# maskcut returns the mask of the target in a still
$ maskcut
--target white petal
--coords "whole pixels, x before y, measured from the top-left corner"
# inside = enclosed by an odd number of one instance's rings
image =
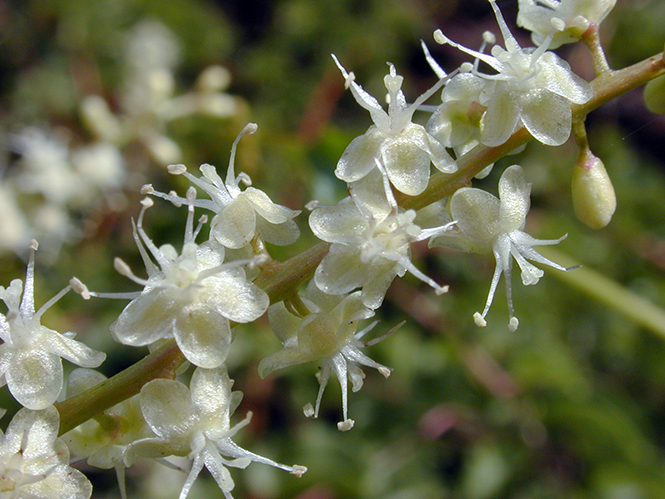
[[[229,320],[205,304],[193,304],[184,308],[177,316],[173,331],[177,344],[188,361],[199,367],[212,368],[220,366],[226,358],[232,338]]]
[[[315,274],[315,281],[317,286],[323,291],[330,294],[345,294],[362,285],[367,280],[367,266],[360,260],[360,250],[357,248],[334,244],[333,245],[318,267]]]
[[[375,159],[379,158],[381,145],[386,141],[386,134],[372,125],[365,134],[354,139],[347,147],[339,161],[335,170],[335,175],[341,180],[348,182],[353,182],[362,178],[370,172],[376,166]]]
[[[387,291],[390,285],[398,273],[400,266],[391,261],[381,266],[389,268],[377,273],[375,272],[376,266],[373,266],[371,279],[368,279],[363,286],[362,291],[362,301],[365,306],[373,310],[380,307]]]
[[[82,472],[66,465],[60,465],[50,470],[46,478],[35,483],[25,485],[21,487],[21,497],[33,499],[52,499],[56,498],[77,499],[88,499],[92,493],[92,485]]]
[[[292,365],[300,364],[307,361],[301,355],[299,349],[295,348],[285,348],[268,356],[261,360],[258,367],[259,377],[264,378],[275,371]]]
[[[497,146],[503,144],[514,132],[519,119],[520,106],[515,102],[515,98],[508,92],[504,90],[501,86],[497,86],[494,93],[487,103],[487,109],[482,118],[481,123],[482,134],[481,137],[481,142],[488,146]]]
[[[10,391],[20,404],[27,408],[35,410],[43,409],[54,403],[62,388],[63,382],[63,375],[62,360],[56,355],[35,349],[33,350],[21,351],[14,357],[14,361],[5,374],[8,386]]]
[[[572,71],[568,63],[552,52],[547,52],[537,61],[541,68],[537,78],[537,83],[552,92],[563,97],[569,101],[576,104],[583,104],[589,101],[593,95],[593,90],[590,84],[574,73]]]
[[[522,168],[516,164],[507,168],[502,175],[499,184],[500,210],[501,230],[505,232],[511,232],[514,230],[519,230],[523,228],[530,205],[530,196],[531,184],[527,183]]]
[[[184,446],[176,447],[171,442],[162,440],[155,438],[147,438],[136,441],[129,445],[124,454],[123,460],[126,466],[131,466],[137,461],[145,458],[156,459],[173,455],[188,455],[189,449]]]
[[[363,178],[355,182],[348,184],[349,191],[352,195],[355,204],[370,212],[375,220],[384,220],[393,209],[388,199],[384,183],[384,176],[378,169],[374,169],[367,175]],[[341,227],[336,230],[341,231],[347,230],[346,235],[355,234],[360,236],[366,228],[367,224],[366,219],[358,213],[350,222],[356,224],[355,231],[350,228]],[[352,237],[343,238],[338,236],[335,241],[328,242],[351,242],[357,239]]]
[[[206,279],[206,292],[201,298],[210,306],[232,321],[243,323],[251,322],[264,314],[269,305],[269,297],[265,292],[253,284],[246,281],[244,273],[241,269],[234,269]]]
[[[326,242],[351,244],[357,240],[369,227],[367,220],[362,215],[358,208],[349,198],[346,198],[334,206],[317,208],[310,214],[309,221],[310,227],[316,236]]]
[[[106,354],[92,349],[80,342],[50,330],[46,330],[41,336],[40,340],[40,344],[44,349],[65,359],[79,366],[90,368],[98,367],[106,359]]]
[[[190,390],[183,384],[177,381],[164,379],[155,379],[144,385],[140,393],[140,400],[142,412],[146,421],[155,434],[165,440],[179,439],[187,437],[192,430],[195,420],[195,410],[191,401]]]
[[[267,221],[259,216],[256,221],[256,230],[266,242],[281,246],[286,246],[296,241],[300,234],[297,224],[292,220],[287,220],[286,222],[279,224],[274,224]]]
[[[461,188],[452,197],[450,206],[452,218],[457,221],[457,225],[463,234],[469,246],[474,252],[485,253],[490,252],[492,243],[498,234],[499,228],[500,200],[483,190],[472,188]]]
[[[67,390],[67,398],[70,398],[79,394],[93,387],[107,379],[102,373],[86,368],[76,368],[68,375]]]
[[[521,118],[525,126],[535,139],[546,145],[562,145],[570,135],[572,124],[572,113],[569,102],[565,98],[543,89],[536,89],[523,95]]]
[[[17,415],[21,414],[18,420],[23,428],[24,433],[22,440],[22,453],[25,460],[24,466],[32,466],[40,464],[50,466],[59,463],[66,464],[69,458],[68,450],[63,451],[67,454],[61,456],[57,456],[52,451],[54,443],[57,437],[59,426],[59,413],[54,407],[49,406],[42,410],[33,412],[22,409]],[[46,457],[51,453],[53,457]],[[16,426],[14,432],[19,428]]]
[[[427,136],[423,130],[423,135],[416,134],[400,135],[386,143],[382,151],[382,159],[389,179],[396,189],[405,194],[414,196],[423,192],[427,186],[430,175],[430,158],[428,152],[423,149],[429,145],[421,140]],[[413,142],[415,138],[417,142]]]
[[[171,337],[173,326],[178,305],[174,300],[171,289],[155,288],[148,292],[138,297],[128,304],[117,319],[110,327],[111,333],[118,342],[133,346],[143,346],[151,344],[160,339]]]
[[[215,216],[211,224],[211,230],[214,238],[226,247],[236,249],[240,248],[251,241],[255,234],[256,226],[256,214],[250,203],[245,199],[240,197],[235,200],[224,207],[221,212]]]
[[[284,344],[291,338],[295,337],[300,323],[300,319],[287,310],[287,309],[283,302],[279,302],[269,307],[268,314],[270,325],[276,337]]]
[[[198,414],[207,418],[212,427],[220,431],[225,431],[229,429],[229,417],[231,397],[231,389],[233,382],[229,377],[225,366],[214,369],[205,369],[197,368],[194,373],[190,382],[191,398],[193,404]]]
[[[240,196],[244,197],[252,206],[259,215],[272,224],[280,224],[292,219],[298,215],[301,211],[292,210],[284,206],[275,204],[268,196],[265,192],[252,187],[248,187]]]

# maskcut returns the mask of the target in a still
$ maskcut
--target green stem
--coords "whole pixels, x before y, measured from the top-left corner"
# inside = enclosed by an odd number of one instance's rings
[[[550,274],[585,293],[659,335],[665,339],[665,310],[655,305],[646,299],[638,295],[597,271],[585,266],[566,272],[551,270]],[[540,246],[539,251],[543,256],[568,268],[580,265],[580,263],[560,251],[548,246]],[[544,268],[549,271],[549,267]]]
[[[65,433],[112,406],[138,393],[144,384],[155,378],[174,378],[176,369],[186,360],[172,339],[160,349],[150,354],[136,364],[89,390],[56,405],[61,417],[60,434]],[[478,146],[458,159],[458,171],[452,175],[440,173],[433,175],[427,190],[417,197],[401,195],[396,196],[400,205],[407,209],[419,209],[452,194],[459,188],[470,185],[472,178],[484,168],[527,142],[533,137],[523,128],[513,134],[506,143],[496,147]],[[319,263],[328,252],[329,243],[320,243],[287,261],[268,264],[254,282],[268,293],[272,304],[286,299],[311,277]],[[608,101],[665,73],[662,53],[620,71],[606,71],[591,82],[595,94],[587,104],[572,106],[574,119],[582,119],[590,112]]]
[[[60,414],[60,435],[67,432],[103,411],[138,393],[144,384],[153,379],[160,378],[175,379],[175,370],[186,360],[173,339],[144,358],[140,361],[96,386],[80,394],[54,405]]]

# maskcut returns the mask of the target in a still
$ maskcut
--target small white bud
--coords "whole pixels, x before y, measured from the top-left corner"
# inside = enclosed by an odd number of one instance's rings
[[[382,366],[378,368],[378,372],[386,378],[388,378],[389,377],[391,373],[391,369],[387,367],[383,366]]]
[[[496,38],[495,34],[490,31],[484,31],[482,35],[483,41],[487,43],[492,45],[496,43]]]
[[[473,64],[467,61],[461,64],[459,70],[460,68],[460,73],[469,73],[473,71]]]
[[[661,76],[648,82],[644,89],[643,95],[646,106],[648,110],[655,114],[665,114],[665,76]]]
[[[319,205],[319,201],[317,200],[311,200],[305,205],[305,209],[309,210],[307,211],[312,211],[318,207]]]
[[[225,68],[218,65],[208,66],[197,78],[196,86],[198,90],[204,93],[210,93],[222,90],[228,87],[231,81],[231,73]]]
[[[140,192],[140,194],[144,195],[148,195],[153,193],[154,192],[154,188],[152,184],[145,184],[141,187]]]
[[[39,244],[35,239],[32,239],[29,243],[29,249],[36,251],[38,250]]]
[[[616,208],[616,196],[613,186],[602,161],[587,148],[583,148],[574,167],[572,182],[572,197],[574,210],[578,219],[593,229],[599,229],[605,227],[611,220]]]
[[[143,198],[140,202],[145,208],[149,208],[153,206],[154,206],[154,202],[152,198],[146,197],[147,198]]]

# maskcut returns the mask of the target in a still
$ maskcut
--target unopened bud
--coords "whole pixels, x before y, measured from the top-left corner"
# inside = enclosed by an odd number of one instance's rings
[[[574,209],[578,219],[593,229],[599,229],[605,227],[610,221],[616,209],[616,198],[613,186],[602,161],[587,148],[583,148],[575,165],[572,180],[572,196]]]
[[[217,92],[227,88],[231,81],[231,74],[227,69],[221,66],[215,65],[214,66],[210,66],[203,71],[198,78],[196,84],[198,90],[205,93]]]
[[[652,113],[659,114],[665,114],[665,76],[661,76],[649,82],[645,87],[643,96],[646,106]]]

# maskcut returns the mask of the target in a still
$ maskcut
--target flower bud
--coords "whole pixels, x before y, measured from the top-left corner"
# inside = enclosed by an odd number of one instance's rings
[[[645,87],[643,96],[647,108],[654,114],[665,114],[665,76],[661,76],[649,82]]]
[[[578,219],[593,229],[599,229],[604,227],[609,223],[616,208],[616,198],[613,186],[602,161],[587,148],[583,148],[574,167],[572,182],[572,196],[574,209]]]

